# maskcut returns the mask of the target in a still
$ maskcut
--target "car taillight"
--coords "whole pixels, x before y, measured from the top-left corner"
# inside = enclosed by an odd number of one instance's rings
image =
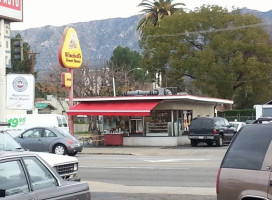
[[[72,140],[68,140],[69,145],[70,144],[73,144],[73,141]]]
[[[213,134],[217,134],[216,128],[213,129]]]
[[[218,196],[219,192],[219,179],[221,171],[221,167],[220,169],[219,167],[216,180],[216,193]]]

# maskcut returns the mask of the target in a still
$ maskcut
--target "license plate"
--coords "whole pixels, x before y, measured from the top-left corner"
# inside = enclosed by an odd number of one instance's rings
[[[204,137],[202,136],[197,137],[200,139],[204,139]]]

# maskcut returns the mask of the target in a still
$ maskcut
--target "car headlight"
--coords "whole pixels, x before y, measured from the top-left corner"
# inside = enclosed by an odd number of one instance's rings
[[[78,169],[78,163],[75,163],[74,166],[74,171],[77,171]]]

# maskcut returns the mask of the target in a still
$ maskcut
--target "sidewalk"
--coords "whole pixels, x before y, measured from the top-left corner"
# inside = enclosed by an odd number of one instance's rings
[[[100,154],[119,155],[151,155],[149,156],[156,155],[179,155],[182,148],[181,146],[179,147],[136,147],[116,146],[97,146],[99,147],[93,146],[85,146],[82,151],[81,154]]]
[[[117,146],[85,146],[80,154],[95,154],[116,155],[128,155],[149,156],[186,156],[190,155],[192,156],[196,155],[201,156],[201,155],[206,157],[207,153],[203,152],[203,148],[200,147],[194,148],[189,145],[182,145],[184,146],[168,147],[147,147],[143,146],[139,147]],[[210,147],[211,148],[206,148],[206,150],[211,151],[213,151],[213,153],[222,155],[226,152],[226,148],[216,148],[216,151],[214,151],[214,148]]]

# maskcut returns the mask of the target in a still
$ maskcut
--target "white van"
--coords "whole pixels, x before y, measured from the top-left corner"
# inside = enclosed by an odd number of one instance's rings
[[[6,129],[9,133],[11,136],[15,137],[19,135],[20,133],[29,128],[36,127],[43,127],[41,126],[48,127],[58,127],[63,130],[67,132],[69,132],[68,122],[65,116],[58,114],[25,114],[23,115],[7,115],[7,123],[10,123],[10,126]]]

